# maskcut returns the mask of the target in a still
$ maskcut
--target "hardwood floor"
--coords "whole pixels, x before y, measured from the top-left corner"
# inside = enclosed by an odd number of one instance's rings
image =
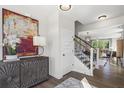
[[[73,77],[80,80],[84,77],[86,77],[88,79],[89,83],[99,88],[123,88],[124,86],[124,68],[117,66],[112,65],[108,63],[103,67],[100,67],[100,69],[95,69],[94,71],[94,75],[93,77],[85,75],[80,73],[74,72],[73,71],[69,73],[66,75],[61,79],[60,80],[56,79],[55,78],[50,76],[49,80],[41,83],[42,84],[39,84],[33,88],[53,88],[57,85],[64,81],[65,80],[70,77]]]

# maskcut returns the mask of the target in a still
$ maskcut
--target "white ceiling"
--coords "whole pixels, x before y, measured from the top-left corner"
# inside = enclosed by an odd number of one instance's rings
[[[106,19],[108,19],[120,16],[124,16],[124,5],[73,5],[71,10],[66,12],[63,12],[63,14],[69,17],[74,18],[74,19],[79,21],[83,24],[85,25],[88,24],[93,23],[99,21],[97,20],[98,16],[99,16],[103,14],[107,15],[108,18]]]
[[[108,17],[108,19],[120,16],[123,16],[124,14],[124,5],[72,5],[72,6],[71,10],[67,11],[60,11],[62,10],[58,9],[58,6],[56,5],[16,5],[6,6],[2,5],[1,7],[0,5],[0,8],[6,8],[12,10],[16,12],[22,13],[26,15],[30,15],[32,17],[37,19],[42,18],[46,18],[48,17],[56,11],[59,10],[62,14],[66,16],[75,19],[73,20],[77,20],[81,22],[81,23],[86,25],[87,24],[93,23],[98,21],[97,18],[99,16],[103,14],[106,14]]]
[[[84,25],[91,24],[96,22],[100,22],[99,21],[97,18],[101,15],[107,15],[107,19],[104,20],[110,19],[121,16],[124,16],[124,5],[73,5],[71,10],[66,12],[63,12],[63,16],[64,15],[68,17],[72,18],[79,21],[80,22]],[[102,39],[115,38],[119,38],[123,35],[121,34],[123,30],[124,29],[119,28],[119,26],[114,26],[116,27],[111,27],[103,29],[104,28],[91,30],[89,31],[85,31],[79,32],[80,36],[85,37],[87,36],[87,32],[89,32],[88,36],[90,36],[92,40],[93,39]]]
[[[32,16],[30,17],[40,20],[38,19],[43,19],[41,20],[45,19],[55,12],[57,10],[57,6],[53,5],[0,5],[0,8],[4,8],[15,12],[20,13],[27,16]]]
[[[122,35],[123,29],[117,26],[118,27],[111,27],[102,29],[104,28],[100,29],[98,29],[86,31],[79,32],[79,34],[81,37],[85,37],[90,36],[92,40],[93,39],[102,39],[115,38],[120,38]],[[88,35],[87,33],[88,31]]]

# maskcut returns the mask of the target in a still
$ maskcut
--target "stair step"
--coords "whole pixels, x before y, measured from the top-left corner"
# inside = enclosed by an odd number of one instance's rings
[[[90,64],[89,64],[87,66],[90,70]]]
[[[75,50],[75,52],[83,52],[80,50]]]
[[[95,69],[95,65],[93,63],[93,71]],[[90,70],[90,64],[89,64],[87,66]]]
[[[88,58],[86,57],[81,57],[78,59],[82,60]]]
[[[75,54],[84,54],[81,52],[75,52]]]
[[[82,62],[86,65],[90,64],[90,61],[84,61]]]
[[[83,54],[76,54],[76,56],[81,56]]]

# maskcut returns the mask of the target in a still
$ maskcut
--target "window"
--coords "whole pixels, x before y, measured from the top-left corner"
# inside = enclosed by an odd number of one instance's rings
[[[92,40],[92,46],[95,48],[99,48],[104,49],[105,48],[109,48],[109,40]]]

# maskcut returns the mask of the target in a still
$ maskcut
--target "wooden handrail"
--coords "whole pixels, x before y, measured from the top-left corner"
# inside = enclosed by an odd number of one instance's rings
[[[84,40],[82,39],[76,35],[74,36],[79,39],[83,42],[90,46],[91,48],[92,46]]]
[[[88,49],[89,48],[85,46],[75,39],[74,40],[74,41],[87,49],[90,51],[90,49]]]
[[[83,42],[92,48],[96,50],[93,46],[88,43],[87,42],[76,35],[74,36],[79,39],[79,40]]]

